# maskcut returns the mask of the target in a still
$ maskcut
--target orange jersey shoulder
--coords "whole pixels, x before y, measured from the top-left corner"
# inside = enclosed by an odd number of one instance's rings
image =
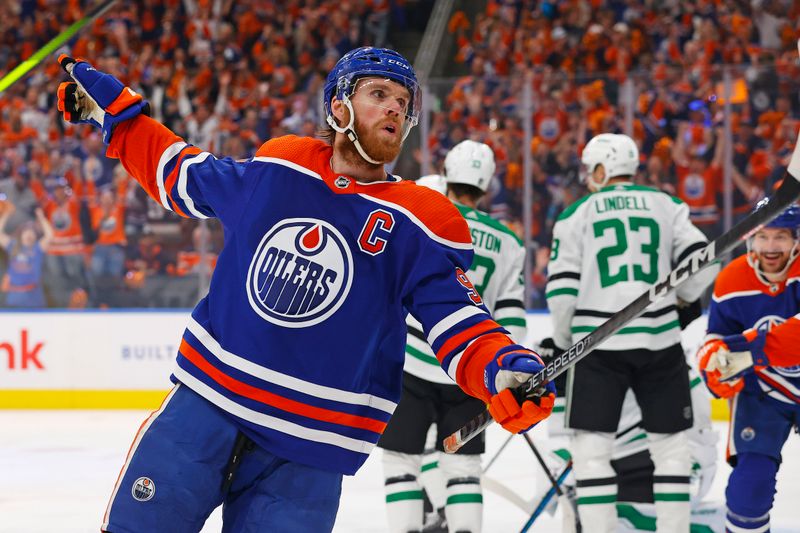
[[[260,147],[256,153],[256,157],[267,157],[285,160],[322,175],[325,169],[329,167],[329,163],[332,153],[332,147],[321,140],[310,137],[301,137],[293,135],[286,135],[269,140]]]
[[[735,293],[759,291],[769,295],[775,295],[770,291],[770,287],[761,281],[757,276],[753,268],[748,264],[746,255],[743,255],[733,260],[721,271],[716,280],[714,291],[714,298],[719,299]],[[787,273],[787,281],[793,279],[800,279],[800,261],[795,260],[792,264]],[[781,284],[782,288],[786,284]]]
[[[748,263],[746,255],[742,255],[734,259],[726,266],[722,269],[717,277],[714,288],[714,298],[720,298],[733,293],[749,291],[767,291],[768,287],[757,278],[753,269]]]
[[[471,237],[468,225],[462,215],[449,199],[440,193],[424,186],[420,186],[410,181],[384,182],[373,184],[359,184],[356,191],[362,195],[379,203],[385,203],[400,209],[420,223],[428,230],[438,237],[459,245],[460,248],[471,247]]]

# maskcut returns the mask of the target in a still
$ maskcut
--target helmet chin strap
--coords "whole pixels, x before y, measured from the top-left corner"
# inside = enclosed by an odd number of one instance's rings
[[[344,96],[342,101],[349,110],[350,118],[348,125],[344,127],[338,126],[333,116],[329,114],[326,118],[326,122],[336,131],[340,133],[345,134],[354,145],[357,151],[363,159],[372,164],[379,165],[384,164],[383,162],[377,161],[368,156],[364,149],[362,147],[354,128],[354,124],[355,114],[352,105],[348,96]]]

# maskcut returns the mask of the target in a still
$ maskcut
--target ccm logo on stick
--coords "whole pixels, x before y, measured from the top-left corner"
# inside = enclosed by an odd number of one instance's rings
[[[696,273],[716,258],[715,241],[711,243],[688,258],[677,268],[671,272],[668,278],[658,283],[650,288],[649,293],[650,301],[653,302],[663,297],[672,289]]]

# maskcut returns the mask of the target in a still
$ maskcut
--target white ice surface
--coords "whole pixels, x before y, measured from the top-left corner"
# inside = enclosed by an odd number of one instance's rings
[[[0,533],[98,533],[107,500],[135,432],[148,413],[141,411],[0,411]],[[377,533],[386,532],[383,483],[378,449],[355,477],[345,477],[342,500],[334,532],[339,533]],[[772,532],[800,532],[800,438],[793,433],[784,449],[784,461],[778,480],[778,492],[772,514]],[[490,475],[516,490],[526,500],[532,498],[535,491],[534,472],[538,468],[534,457],[521,438],[515,438],[491,468]],[[484,531],[488,533],[518,531],[528,517],[523,512],[503,498],[485,490]],[[722,502],[729,468],[724,462],[723,442],[727,425],[723,423],[714,423],[722,438],[719,447],[720,466],[709,499]],[[531,532],[558,532],[561,518],[557,512],[555,517],[544,515],[537,520]],[[504,431],[493,425],[488,432],[488,451],[491,456],[505,439]],[[209,519],[202,532],[219,532],[222,526],[218,510]],[[544,430],[537,427],[533,434],[534,440],[543,444]]]

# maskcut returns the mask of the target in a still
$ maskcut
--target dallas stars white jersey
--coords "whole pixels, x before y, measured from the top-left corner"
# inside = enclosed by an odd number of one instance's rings
[[[525,251],[521,241],[508,227],[484,213],[466,206],[455,204],[467,222],[471,232],[474,256],[468,275],[496,322],[508,331],[515,342],[524,342],[526,331],[523,274]],[[426,340],[419,322],[409,315],[406,321],[408,328],[404,371],[431,382],[455,385],[451,378],[443,371]]]
[[[554,227],[546,296],[554,324],[554,340],[557,346],[567,348],[591,332],[665,276],[682,261],[706,245],[706,237],[690,222],[688,206],[682,201],[653,188],[624,183],[608,186],[581,199],[563,211]],[[649,307],[640,317],[632,321],[600,346],[604,350],[626,350],[640,348],[660,350],[680,342],[680,329],[676,307],[676,293],[673,292]],[[685,282],[677,291],[677,297],[687,302],[695,301],[716,276],[719,267],[713,266]]]

